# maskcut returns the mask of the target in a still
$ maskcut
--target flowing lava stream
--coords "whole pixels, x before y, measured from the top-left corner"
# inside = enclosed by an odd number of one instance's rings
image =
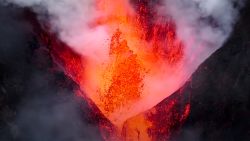
[[[104,25],[107,27],[110,34],[109,46],[102,46],[99,48],[107,48],[108,51],[104,60],[100,61],[96,61],[92,58],[81,56],[66,48],[60,47],[55,43],[52,45],[53,55],[62,64],[65,69],[65,73],[73,79],[84,93],[79,94],[87,100],[91,101],[97,106],[100,111],[115,127],[115,131],[109,131],[105,124],[100,125],[105,140],[124,140],[128,141],[141,140],[145,141],[160,140],[166,140],[168,135],[170,135],[170,130],[175,128],[181,124],[188,116],[190,108],[189,104],[185,103],[181,110],[175,110],[178,105],[178,100],[181,96],[170,98],[164,103],[157,104],[172,94],[183,84],[176,81],[170,76],[176,74],[175,70],[180,70],[182,64],[183,54],[183,45],[177,38],[175,34],[175,27],[170,18],[157,15],[157,3],[152,4],[152,2],[146,0],[142,1],[135,1],[131,4],[126,0],[101,0],[96,2],[97,9],[103,13],[91,26]],[[161,83],[162,76],[169,76],[169,85],[162,88],[157,88],[157,83]],[[105,132],[109,132],[113,135],[108,136]],[[177,79],[182,76],[177,75]]]

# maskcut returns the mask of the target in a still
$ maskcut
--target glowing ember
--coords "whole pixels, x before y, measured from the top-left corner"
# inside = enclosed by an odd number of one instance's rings
[[[100,107],[103,112],[108,115],[121,107],[125,107],[123,106],[129,104],[134,101],[139,99],[141,95],[142,91],[143,83],[143,71],[142,63],[140,63],[135,54],[131,51],[127,45],[127,41],[125,40],[120,41],[121,32],[118,30],[113,36],[111,41],[110,50],[110,54],[111,60],[106,69],[103,75],[102,85],[99,92],[100,94],[100,99],[101,103]]]

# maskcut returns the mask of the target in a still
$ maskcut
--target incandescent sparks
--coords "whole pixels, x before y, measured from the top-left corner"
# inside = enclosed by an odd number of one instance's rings
[[[144,71],[142,63],[138,60],[137,55],[132,52],[129,48],[126,40],[120,40],[121,33],[118,29],[117,31],[113,36],[111,40],[110,51],[109,56],[110,54],[110,62],[107,67],[104,71],[102,84],[100,87],[100,97],[101,105],[99,106],[104,113],[108,115],[121,107],[130,104],[135,101],[139,99],[142,93],[143,85],[143,79]]]

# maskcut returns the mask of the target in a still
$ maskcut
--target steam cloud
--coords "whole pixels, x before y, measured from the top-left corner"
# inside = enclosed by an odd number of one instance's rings
[[[185,44],[185,54],[187,60],[187,64],[194,61],[198,62],[193,64],[199,64],[221,46],[230,34],[238,15],[238,11],[243,5],[244,0],[167,0],[163,0],[163,5],[158,12],[172,17],[177,27],[177,33],[179,37]],[[59,37],[76,51],[85,56],[102,59],[106,57],[107,49],[103,48],[107,44],[106,40],[110,38],[104,26],[99,26],[91,27],[91,22],[96,18],[102,14],[94,8],[94,0],[48,0],[5,0],[4,2],[18,5],[24,7],[30,7],[40,15],[40,19],[50,23],[54,32],[58,33]],[[43,16],[44,13],[48,13],[50,18]],[[197,58],[194,60],[191,58]]]
[[[100,13],[95,9],[94,4],[94,0],[59,0],[61,1],[53,0],[5,0],[4,2],[7,4],[14,4],[23,7],[28,7],[33,9],[38,15],[39,20],[43,22],[49,23],[52,31],[58,34],[61,40],[68,44],[73,49],[77,52],[85,56],[92,57],[105,57],[101,55],[106,51],[102,50],[94,47],[99,47],[104,46],[106,39],[108,39],[107,33],[105,31],[104,27],[100,26],[91,27],[91,23]]]
[[[179,37],[185,44],[185,51],[187,62],[196,61],[198,65],[202,62],[216,50],[220,47],[230,34],[233,26],[237,18],[238,11],[243,5],[244,0],[170,0],[163,0],[163,5],[158,12],[172,17],[177,27],[177,33]],[[102,14],[94,6],[95,0],[48,0],[4,0],[5,3],[10,3],[18,5],[22,7],[30,7],[38,14],[40,19],[50,23],[53,31],[57,33],[62,40],[79,53],[85,56],[102,59],[106,57],[107,49],[103,48],[107,44],[106,40],[110,38],[104,26],[91,26],[91,22],[96,18]],[[49,14],[49,18],[44,16],[45,13]],[[189,60],[193,58],[197,58],[194,60]],[[202,46],[202,49],[198,48]]]
[[[164,0],[164,6],[161,8],[160,12],[168,15],[173,18],[176,24],[177,28],[177,33],[180,39],[184,42],[185,46],[185,55],[189,65],[190,63],[195,64],[200,64],[215,51],[222,46],[222,45],[229,36],[237,19],[239,10],[244,4],[244,0]],[[192,63],[193,61],[198,63]]]

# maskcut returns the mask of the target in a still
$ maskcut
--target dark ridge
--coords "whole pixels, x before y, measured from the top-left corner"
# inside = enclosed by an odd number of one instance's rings
[[[180,133],[172,137],[172,141],[249,141],[250,139],[250,73],[250,35],[249,37],[250,29],[250,3],[248,0],[246,7],[241,12],[241,16],[233,31],[231,36],[221,49],[220,49],[201,65],[197,71],[193,74],[192,81],[186,84],[186,87],[183,91],[183,95],[191,93],[191,112],[189,117],[183,126]]]

